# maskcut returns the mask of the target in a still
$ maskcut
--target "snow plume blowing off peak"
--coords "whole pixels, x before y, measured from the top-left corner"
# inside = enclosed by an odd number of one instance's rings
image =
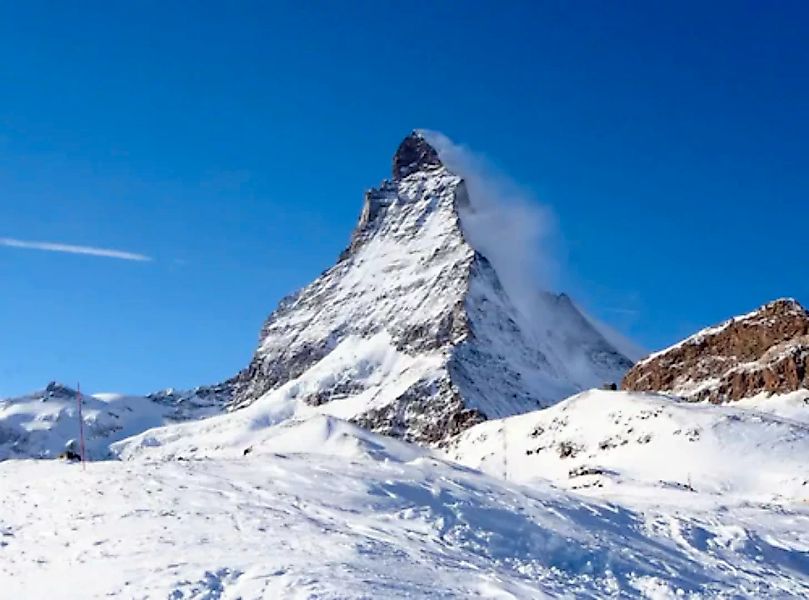
[[[454,142],[440,132],[425,130],[417,130],[437,152],[443,164],[451,171],[465,180],[470,201],[470,207],[461,210],[462,226],[470,244],[491,262],[503,286],[517,309],[527,318],[537,318],[537,297],[541,291],[553,288],[557,266],[550,249],[556,230],[555,219],[550,209],[537,202],[530,192],[501,172],[482,155]]]
[[[592,335],[581,333],[589,328],[633,362],[647,353],[618,332],[591,317],[567,296],[553,294],[560,264],[552,248],[558,240],[556,220],[550,208],[540,203],[531,192],[503,173],[482,155],[454,142],[438,131],[416,130],[433,149],[447,169],[465,180],[469,198],[469,206],[460,208],[462,228],[469,243],[492,264],[504,289],[522,318],[522,326],[539,338],[544,338],[549,330],[562,331],[569,341],[563,349],[557,349],[563,357],[564,368],[582,381],[589,380],[590,360],[582,357],[581,344]]]

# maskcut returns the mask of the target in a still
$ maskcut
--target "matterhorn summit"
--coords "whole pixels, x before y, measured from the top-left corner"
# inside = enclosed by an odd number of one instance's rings
[[[471,244],[464,228],[464,214],[474,214],[477,199],[471,197],[463,176],[448,169],[426,133],[414,131],[401,142],[393,158],[392,178],[366,193],[360,217],[349,243],[335,265],[297,293],[283,300],[262,327],[259,346],[249,366],[231,381],[231,408],[241,408],[257,402],[284,405],[284,413],[311,410],[347,419],[378,432],[424,443],[438,443],[480,421],[521,413],[549,405],[580,390],[619,379],[631,364],[566,297],[537,291],[534,315],[519,311],[488,258]],[[510,231],[494,232],[506,239]]]

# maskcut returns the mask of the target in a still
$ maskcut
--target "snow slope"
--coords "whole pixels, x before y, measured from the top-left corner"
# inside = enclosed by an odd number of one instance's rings
[[[428,451],[366,432],[331,418],[317,417],[298,423],[288,422],[246,457],[184,460],[144,460],[156,455],[133,453],[128,461],[91,462],[86,468],[57,461],[7,461],[0,464],[0,590],[9,598],[186,598],[207,599],[514,598],[573,597],[718,598],[805,597],[809,592],[809,506],[801,504],[768,507],[750,503],[729,503],[623,506],[562,491],[537,480],[528,488],[442,461]]]
[[[683,401],[673,397],[655,394],[591,390],[573,397],[548,409],[501,420],[486,422],[466,431],[450,444],[448,455],[459,462],[509,480],[527,482],[549,479],[560,486],[605,496],[630,493],[646,496],[664,490],[680,490],[695,498],[697,493],[749,499],[764,502],[809,502],[809,392],[797,392],[781,398],[768,398],[733,407]]]
[[[108,458],[110,444],[152,428],[181,421],[198,419],[222,412],[222,405],[206,394],[194,391],[179,393],[169,390],[148,397],[108,394],[82,395],[82,414],[84,423],[86,446],[86,457],[90,460]],[[77,391],[66,386],[53,382],[44,389],[25,396],[0,400],[0,461],[12,458],[55,458],[69,446],[78,453],[79,429]]]

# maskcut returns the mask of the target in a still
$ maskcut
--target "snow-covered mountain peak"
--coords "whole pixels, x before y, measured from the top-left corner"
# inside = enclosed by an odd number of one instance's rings
[[[282,300],[262,328],[257,350],[247,368],[223,383],[180,392],[170,389],[130,401],[150,413],[149,426],[192,419],[254,406],[260,422],[276,423],[287,418],[308,418],[317,413],[344,419],[373,431],[428,444],[439,444],[482,420],[509,416],[548,406],[576,392],[619,379],[632,363],[566,296],[543,292],[531,284],[531,295],[516,303],[513,286],[503,285],[499,271],[502,261],[491,262],[465,226],[463,220],[491,199],[476,186],[474,198],[463,176],[448,169],[435,145],[421,132],[413,131],[399,145],[393,157],[394,177],[366,193],[362,211],[349,243],[335,264],[304,288]],[[39,442],[14,445],[15,454],[36,446],[35,455],[42,455],[60,446],[76,427],[67,424],[63,430],[48,426],[34,436]],[[53,418],[66,422],[75,418],[75,391],[55,383],[45,392],[65,396]],[[121,398],[87,398],[110,423],[120,418]],[[34,439],[28,433],[37,412],[27,398],[14,406],[26,406],[27,419],[15,421],[14,438]],[[239,437],[243,420],[224,418],[209,425]],[[106,426],[97,437],[99,450],[126,429]],[[476,212],[474,230],[490,227],[499,236],[499,224],[486,224],[486,211]],[[195,424],[189,424],[188,435],[193,435]]]
[[[414,131],[401,142],[393,158],[393,178],[366,192],[363,207],[351,241],[334,266],[297,293],[283,300],[262,328],[259,346],[250,365],[230,382],[234,408],[246,406],[267,395],[263,403],[287,402],[292,396],[304,412],[312,407],[384,433],[428,443],[438,443],[468,426],[487,418],[508,416],[553,403],[576,391],[618,379],[632,363],[601,336],[567,298],[540,294],[531,307],[536,314],[548,312],[540,327],[528,324],[491,262],[471,242],[464,229],[462,212],[476,205],[462,177],[450,171],[422,132]]]
[[[619,379],[632,362],[584,316],[568,297],[535,290],[519,308],[512,287],[504,286],[498,270],[464,228],[464,220],[485,197],[472,197],[463,177],[447,168],[425,135],[415,130],[402,141],[393,157],[394,178],[368,191],[350,242],[335,264],[304,288],[281,301],[262,328],[257,349],[248,367],[224,383],[184,391],[166,390],[138,400],[156,416],[149,423],[185,420],[253,406],[274,423],[289,417],[309,418],[313,412],[345,419],[377,432],[429,444],[439,444],[479,421],[510,416],[548,406],[576,392]],[[221,420],[223,430],[239,429],[241,421]],[[483,211],[476,215],[476,232],[487,225]],[[54,384],[53,391],[75,399],[69,389]],[[63,418],[72,418],[73,408],[64,402]],[[100,413],[118,415],[105,404],[98,406]]]

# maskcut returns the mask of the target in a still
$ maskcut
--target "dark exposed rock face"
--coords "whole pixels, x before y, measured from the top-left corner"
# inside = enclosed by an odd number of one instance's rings
[[[702,331],[678,344],[639,363],[626,374],[622,384],[623,389],[639,391],[657,391],[675,394],[693,400],[706,400],[716,403],[737,400],[764,392],[771,393],[782,393],[809,388],[809,313],[794,300],[782,299],[767,304],[754,312]]]
[[[425,383],[412,387],[399,397],[395,403],[367,412],[351,420],[358,425],[386,435],[402,438],[406,440],[435,445],[442,445],[446,440],[475,425],[486,420],[486,415],[477,410],[465,408],[462,398],[456,389],[444,381],[437,385],[433,383]]]
[[[191,418],[198,418],[200,414],[208,413],[213,414],[220,412],[230,404],[233,394],[233,379],[219,384],[198,387],[190,390],[180,390],[168,389],[149,394],[146,398],[151,401],[174,409],[173,420],[182,421]]]
[[[42,396],[42,401],[46,401],[50,398],[60,398],[67,399],[76,398],[78,394],[77,391],[67,386],[52,380],[46,387]]]
[[[417,171],[422,171],[443,166],[436,150],[428,143],[421,133],[414,131],[403,140],[394,155],[392,171],[393,179],[398,181]]]

